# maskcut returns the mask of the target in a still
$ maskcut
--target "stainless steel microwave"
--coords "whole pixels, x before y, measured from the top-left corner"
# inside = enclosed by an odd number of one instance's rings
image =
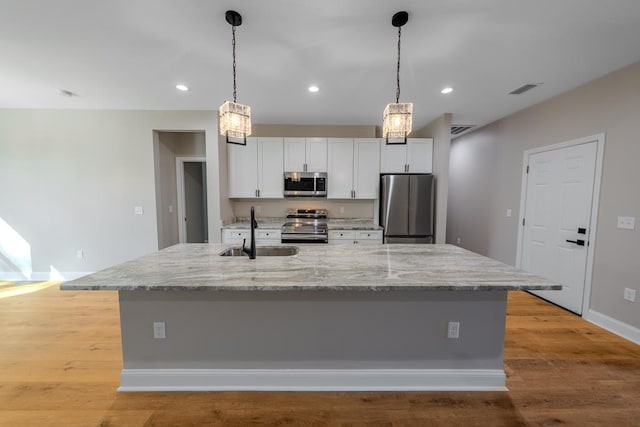
[[[284,172],[284,197],[326,197],[327,174],[322,172]]]

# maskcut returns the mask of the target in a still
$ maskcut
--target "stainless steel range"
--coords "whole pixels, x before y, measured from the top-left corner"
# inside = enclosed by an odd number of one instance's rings
[[[287,221],[283,226],[281,232],[281,243],[328,243],[327,209],[288,209],[286,217]]]

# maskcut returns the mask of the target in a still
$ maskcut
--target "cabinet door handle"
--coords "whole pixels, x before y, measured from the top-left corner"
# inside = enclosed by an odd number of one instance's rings
[[[260,196],[260,190],[259,189],[257,190],[258,196],[259,198]]]

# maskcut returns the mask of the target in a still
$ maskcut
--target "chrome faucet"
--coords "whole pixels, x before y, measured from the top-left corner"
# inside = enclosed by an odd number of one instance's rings
[[[255,229],[258,227],[257,222],[255,219],[255,213],[253,205],[250,212],[251,232],[250,237],[251,239],[250,244],[250,248],[248,249],[245,247],[246,239],[243,240],[242,251],[248,255],[250,259],[255,259],[256,257]]]

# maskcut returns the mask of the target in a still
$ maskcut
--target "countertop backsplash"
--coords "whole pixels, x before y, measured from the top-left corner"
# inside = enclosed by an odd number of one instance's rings
[[[370,218],[373,222],[374,214],[374,200],[352,200],[348,199],[342,200],[330,200],[322,198],[287,198],[285,199],[244,199],[232,201],[232,208],[236,218],[249,217],[251,205],[255,207],[257,218],[279,217],[284,219],[287,209],[327,209],[329,218],[331,219],[340,218]]]

